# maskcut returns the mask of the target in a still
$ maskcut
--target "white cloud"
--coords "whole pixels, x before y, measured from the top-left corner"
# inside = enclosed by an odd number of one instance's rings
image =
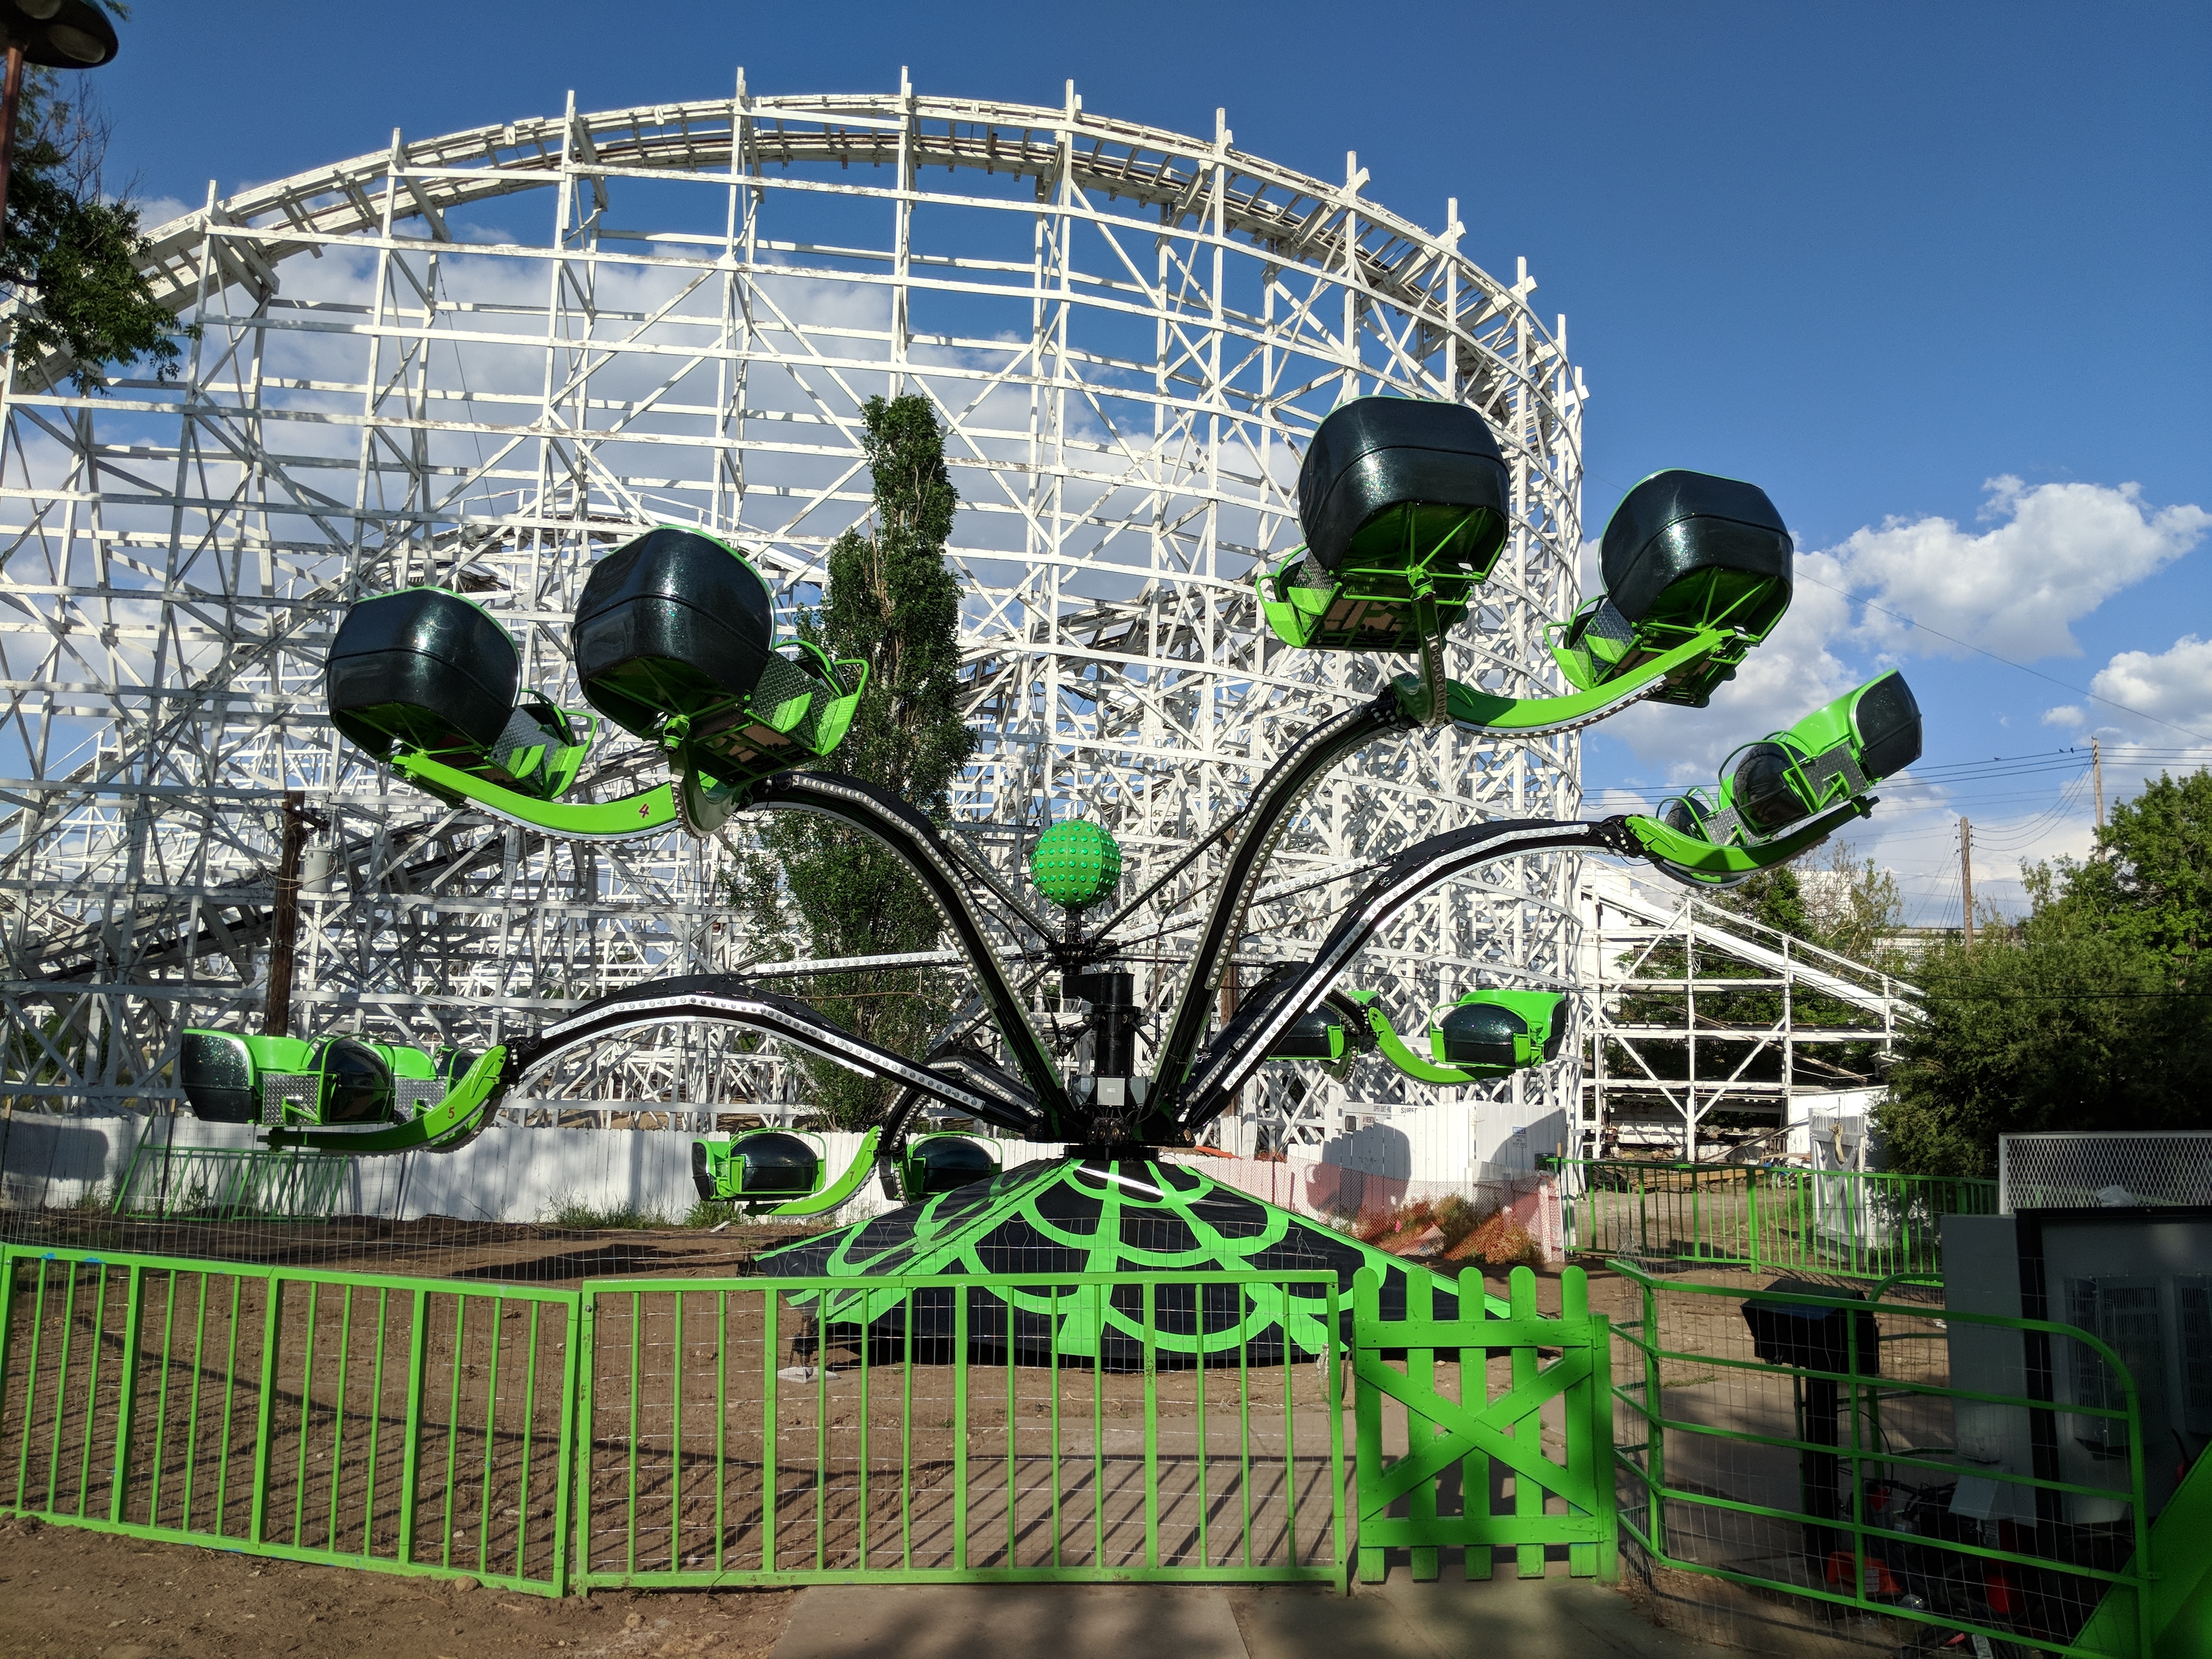
[[[1883,609],[1863,608],[1854,632],[1869,645],[1899,653],[1963,656],[1966,648],[1925,631],[1933,629],[2016,660],[2079,653],[2069,624],[2193,548],[2212,525],[2212,514],[2192,504],[2148,509],[2138,484],[2045,483],[2031,488],[2007,475],[1985,482],[1990,500],[1980,516],[1993,526],[1975,534],[1947,518],[1889,519],[1879,528],[1861,528],[1832,551],[1849,590]]]
[[[2184,635],[2163,653],[2140,650],[2118,653],[2091,681],[2090,690],[2106,702],[2097,711],[2105,720],[2148,734],[2173,738],[2173,726],[2212,738],[2212,639]],[[2081,724],[2086,717],[2081,708],[2052,708],[2044,718],[2050,723]],[[2110,706],[2113,703],[2151,719],[2138,719]]]

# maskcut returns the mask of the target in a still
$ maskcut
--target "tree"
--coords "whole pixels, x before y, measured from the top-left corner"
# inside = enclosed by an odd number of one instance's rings
[[[871,398],[864,409],[864,449],[872,472],[873,527],[848,529],[830,548],[823,606],[801,620],[801,630],[838,658],[867,660],[869,682],[848,735],[829,767],[894,791],[940,822],[975,742],[959,708],[959,584],[944,554],[958,499],[944,465],[942,434],[926,398]],[[818,958],[927,951],[938,943],[941,921],[927,893],[890,851],[854,830],[791,814],[775,819],[763,837],[763,851],[746,859],[735,898],[749,915],[754,940],[775,958],[789,960],[797,933]],[[949,978],[935,970],[902,969],[820,977],[792,986],[855,1033],[904,1054],[918,1055],[951,1011]],[[810,1060],[808,1070],[823,1114],[842,1127],[876,1121],[890,1101],[890,1085]]]
[[[68,376],[81,393],[106,389],[109,368],[145,360],[161,380],[173,376],[182,355],[176,337],[195,335],[158,303],[137,261],[151,246],[142,233],[138,210],[126,202],[103,200],[101,178],[109,127],[88,88],[68,88],[57,71],[29,70],[17,116],[17,142],[8,181],[3,246],[0,246],[0,287],[22,304],[7,327],[6,342],[19,365],[53,352],[67,359]],[[127,9],[112,5],[107,9],[124,17]]]
[[[2212,889],[2212,777],[2203,771],[2178,782],[2166,776],[2118,810],[2090,859],[2029,869],[2030,913],[2016,925],[1978,921],[1975,944],[1941,943],[1925,955],[1917,975],[1927,994],[1927,1018],[1908,1038],[1877,1119],[1893,1168],[1923,1173],[1986,1176],[1994,1172],[2000,1135],[2048,1130],[2125,1131],[2212,1127],[2212,1002],[2202,963]]]

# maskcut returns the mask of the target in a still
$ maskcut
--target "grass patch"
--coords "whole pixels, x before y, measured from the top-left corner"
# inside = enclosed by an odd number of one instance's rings
[[[641,1230],[666,1228],[674,1224],[661,1211],[641,1209],[633,1203],[613,1207],[601,1207],[572,1198],[557,1200],[547,1219],[551,1225],[574,1230]]]

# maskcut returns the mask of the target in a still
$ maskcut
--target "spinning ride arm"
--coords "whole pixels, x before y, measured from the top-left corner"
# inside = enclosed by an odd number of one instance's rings
[[[1039,1126],[1057,1132],[1063,1125],[1067,1101],[1058,1070],[993,951],[960,877],[963,862],[927,816],[889,792],[859,781],[834,775],[794,772],[772,776],[753,788],[750,805],[757,809],[808,811],[862,830],[893,851],[924,885],[980,981],[997,1025],[1041,1113]]]
[[[509,1086],[528,1072],[571,1049],[631,1029],[686,1021],[737,1024],[783,1040],[848,1069],[892,1081],[957,1111],[1029,1136],[1044,1127],[1035,1104],[1019,1091],[994,1081],[954,1076],[896,1054],[853,1034],[799,1000],[761,990],[737,975],[684,976],[646,984],[607,995],[510,1050],[501,1081]]]
[[[1380,735],[1415,726],[1394,691],[1308,730],[1276,763],[1256,793],[1216,893],[1162,1048],[1151,1091],[1158,1106],[1170,1109],[1204,1034],[1218,970],[1225,953],[1232,950],[1249,904],[1249,894],[1294,804],[1326,769]]]
[[[1533,853],[1578,849],[1626,854],[1640,850],[1623,819],[1593,823],[1532,820],[1508,820],[1457,830],[1429,838],[1407,849],[1364,892],[1328,936],[1315,957],[1265,1001],[1247,1005],[1225,1027],[1209,1057],[1167,1109],[1178,1127],[1193,1133],[1219,1115],[1293,1024],[1320,1003],[1373,933],[1413,900],[1446,880],[1495,859]]]

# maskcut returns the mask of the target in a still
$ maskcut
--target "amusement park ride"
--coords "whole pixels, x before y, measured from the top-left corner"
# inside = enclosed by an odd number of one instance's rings
[[[818,1142],[782,1129],[698,1141],[692,1163],[700,1195],[780,1216],[829,1213],[877,1172],[905,1208],[777,1253],[790,1272],[863,1275],[1005,1261],[1075,1271],[1147,1255],[1127,1231],[1132,1209],[1182,1224],[1154,1251],[1166,1265],[1245,1265],[1255,1250],[1288,1245],[1306,1266],[1365,1255],[1364,1247],[1158,1158],[1157,1149],[1191,1144],[1265,1063],[1344,1065],[1369,1052],[1424,1083],[1459,1085],[1552,1060],[1567,1030],[1560,995],[1528,989],[1470,989],[1431,1023],[1425,1057],[1399,1036],[1374,994],[1339,988],[1366,940],[1419,896],[1490,860],[1566,848],[1646,860],[1681,882],[1723,885],[1790,860],[1873,807],[1872,787],[1920,755],[1919,710],[1894,672],[1729,757],[1716,785],[1666,801],[1655,816],[1491,821],[1438,834],[1403,851],[1349,904],[1310,961],[1279,967],[1212,1033],[1213,994],[1276,837],[1299,797],[1329,768],[1371,742],[1437,726],[1516,738],[1583,727],[1645,699],[1700,708],[1782,617],[1791,598],[1793,544],[1771,502],[1753,485],[1678,470],[1645,478],[1619,504],[1601,542],[1605,591],[1546,636],[1569,693],[1516,700],[1448,679],[1443,646],[1498,557],[1509,526],[1507,471],[1482,416],[1462,405],[1368,397],[1340,405],[1315,430],[1298,477],[1303,546],[1258,577],[1266,623],[1291,647],[1413,657],[1382,695],[1306,729],[1285,750],[1247,805],[1163,1036],[1140,1073],[1132,987],[1115,933],[1135,903],[1086,928],[1084,915],[1114,896],[1121,854],[1102,828],[1079,818],[1053,826],[1035,849],[1033,882],[1065,915],[1057,926],[921,811],[874,786],[821,769],[855,715],[867,669],[775,632],[769,586],[742,554],[705,532],[663,525],[603,558],[587,580],[571,632],[586,710],[562,709],[519,683],[519,652],[496,619],[457,592],[421,586],[363,599],[345,617],[326,665],[331,717],[344,736],[428,793],[556,836],[606,842],[682,827],[703,836],[738,811],[798,811],[836,819],[890,847],[929,892],[977,980],[980,1006],[919,1060],[890,1052],[738,975],[675,977],[616,992],[530,1037],[471,1058],[328,1036],[317,1042],[194,1031],[184,1048],[186,1094],[200,1116],[261,1123],[269,1144],[362,1154],[465,1146],[524,1075],[579,1046],[668,1021],[728,1022],[898,1086],[851,1168],[830,1180]],[[1065,1074],[985,934],[987,920],[1025,933],[1086,1014],[1077,1068]],[[567,801],[603,719],[665,751],[670,781],[613,801]],[[915,1132],[926,1111],[971,1120],[1028,1139],[1065,1142],[1066,1158],[1002,1172],[982,1140]]]

